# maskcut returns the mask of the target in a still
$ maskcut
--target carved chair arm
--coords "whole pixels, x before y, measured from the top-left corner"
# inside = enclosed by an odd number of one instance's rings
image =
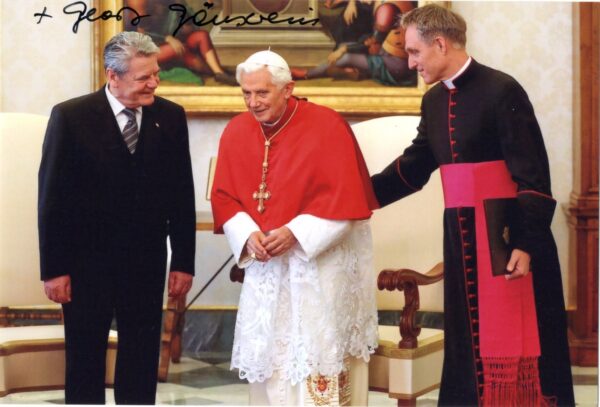
[[[395,291],[394,290],[404,291],[405,303],[401,316],[399,325],[401,340],[398,345],[399,348],[410,349],[417,348],[418,344],[417,338],[420,332],[421,328],[416,325],[415,317],[420,304],[418,286],[432,284],[440,281],[443,277],[443,263],[440,262],[425,274],[409,269],[402,269],[394,270],[388,269],[381,271],[378,277],[378,286],[379,290]]]

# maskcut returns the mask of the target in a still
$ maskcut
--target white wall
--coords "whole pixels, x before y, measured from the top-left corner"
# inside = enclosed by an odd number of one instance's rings
[[[568,265],[568,233],[567,220],[562,205],[568,204],[572,185],[572,127],[573,123],[572,100],[573,96],[572,3],[566,2],[454,2],[452,8],[462,15],[468,23],[467,38],[467,47],[472,56],[482,63],[504,71],[516,78],[526,90],[533,105],[542,131],[549,157],[553,195],[558,204],[552,227],[559,251],[564,281]]]
[[[553,2],[453,2],[452,7],[464,16],[468,24],[468,50],[480,62],[500,69],[514,76],[526,89],[535,108],[544,136],[550,159],[554,195],[560,205],[567,203],[572,183],[572,22],[571,3]],[[91,44],[90,23],[82,22],[76,35],[71,32],[74,16],[63,15],[62,10],[71,0],[0,0],[0,108],[4,111],[49,114],[52,106],[61,101],[91,91]],[[227,121],[223,118],[207,119],[192,118],[189,122],[198,210],[209,210],[209,203],[205,200],[206,180],[209,157],[216,155],[219,136]],[[229,253],[223,238],[202,231],[198,236],[197,278],[194,287],[196,291]],[[236,305],[239,286],[229,283],[225,270],[209,293],[200,300],[200,304]],[[559,207],[556,213],[553,225],[565,278],[568,252],[568,234],[565,215]],[[46,18],[39,25],[33,15],[42,11],[45,5],[53,18]],[[429,299],[423,298],[422,303],[426,304]]]
[[[3,111],[36,113],[48,115],[53,105],[59,102],[89,92],[91,84],[91,33],[89,24],[80,24],[78,34],[72,33],[71,28],[75,17],[63,14],[62,8],[73,1],[53,0],[24,0],[18,1],[0,0],[1,10],[0,34],[2,53],[1,78],[1,105]],[[44,11],[44,5],[52,18],[45,18],[40,24],[36,24],[37,20],[33,14]]]

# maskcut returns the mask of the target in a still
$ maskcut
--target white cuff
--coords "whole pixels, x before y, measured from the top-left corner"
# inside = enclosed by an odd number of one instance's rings
[[[229,244],[231,250],[239,267],[243,268],[253,261],[249,256],[245,256],[242,260],[240,257],[246,243],[251,233],[261,230],[258,226],[248,214],[244,212],[239,212],[223,224],[223,229]]]
[[[319,218],[312,215],[302,214],[294,218],[286,225],[293,233],[298,243],[295,249],[295,254],[303,260],[308,261],[313,260],[325,251],[339,243],[351,229],[353,221],[345,220],[331,220]]]

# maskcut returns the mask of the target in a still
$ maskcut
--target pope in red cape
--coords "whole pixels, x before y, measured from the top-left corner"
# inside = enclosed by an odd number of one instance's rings
[[[377,320],[372,262],[372,242],[368,220],[377,205],[364,159],[349,125],[336,111],[292,96],[294,85],[286,60],[270,50],[255,53],[237,67],[237,75],[248,111],[233,118],[221,137],[211,200],[216,233],[225,233],[238,265],[246,270],[238,311],[231,367],[239,369],[240,377],[250,381],[250,404],[343,404],[352,400],[352,404],[367,404],[367,362],[377,343]]]
[[[221,232],[223,224],[239,211],[244,210],[253,218],[263,231],[268,231],[286,223],[299,214],[309,214],[328,219],[368,219],[376,205],[367,169],[353,133],[342,117],[334,111],[291,96],[287,101],[284,115],[278,124],[287,123],[287,127],[271,139],[268,167],[270,199],[264,201],[265,211],[259,213],[257,200],[252,197],[260,185],[265,137],[272,136],[279,126],[274,129],[267,128],[261,131],[261,126],[250,113],[244,113],[234,118],[227,126],[220,141],[218,164],[214,184],[213,206],[216,232]]]

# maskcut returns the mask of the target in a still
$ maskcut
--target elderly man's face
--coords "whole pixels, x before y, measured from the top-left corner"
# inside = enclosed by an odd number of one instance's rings
[[[272,78],[270,72],[265,68],[254,72],[241,74],[241,86],[243,93],[245,103],[249,111],[253,114],[257,121],[264,123],[271,123],[279,119],[284,112],[286,107],[287,100],[292,94],[294,82],[291,82],[280,88],[272,83]]]
[[[159,68],[156,55],[150,56],[138,56],[134,57],[130,60],[129,71],[119,76],[117,73],[109,69],[107,73],[110,91],[122,104],[129,108],[136,108],[140,106],[146,106],[154,103],[154,93],[159,83],[158,72],[159,74]]]

